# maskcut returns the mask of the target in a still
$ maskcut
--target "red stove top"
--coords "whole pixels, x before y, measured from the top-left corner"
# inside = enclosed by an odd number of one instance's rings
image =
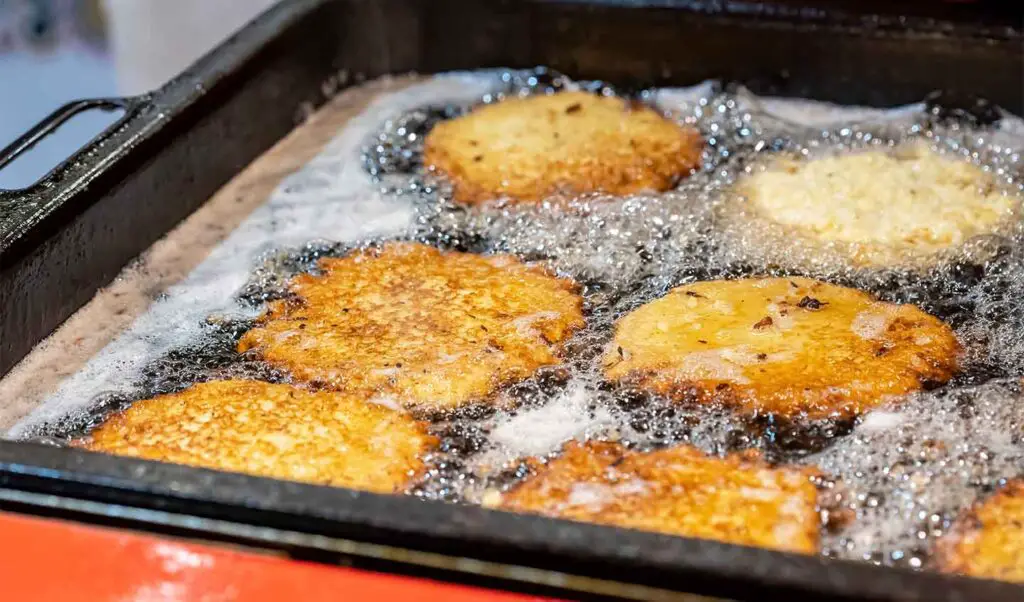
[[[0,512],[0,599],[40,602],[250,602],[296,600],[307,602],[346,600],[396,601],[401,600],[461,602],[514,602],[541,601],[537,597],[494,591],[423,579],[311,563],[118,530]]]

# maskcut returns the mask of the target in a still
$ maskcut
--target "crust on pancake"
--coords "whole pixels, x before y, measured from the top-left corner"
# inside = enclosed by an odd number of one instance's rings
[[[582,300],[573,290],[575,285],[508,256],[483,256],[454,252],[443,252],[422,244],[394,243],[380,249],[360,251],[340,259],[324,259],[320,261],[321,276],[299,275],[290,285],[300,302],[272,302],[262,324],[243,335],[238,350],[256,349],[266,361],[289,371],[295,378],[329,388],[373,396],[425,410],[439,411],[486,399],[498,386],[528,378],[543,366],[558,364],[561,343],[583,325]]]
[[[943,570],[975,577],[1017,582],[1024,582],[1024,480],[1014,480],[987,499],[975,505],[958,518],[953,528],[939,543],[936,556]]]
[[[278,478],[381,492],[403,491],[414,475],[424,469],[423,455],[438,442],[420,423],[407,414],[338,393],[305,391],[289,385],[237,380],[199,383],[181,392],[138,401],[97,427],[78,446],[94,451]]]
[[[736,454],[723,458],[709,457],[693,447],[681,446],[644,453],[631,451],[616,443],[591,442],[585,443],[569,442],[562,454],[539,469],[536,474],[500,497],[499,508],[512,511],[536,513],[555,517],[801,553],[814,553],[818,549],[820,521],[816,511],[817,491],[810,478],[816,474],[811,468],[768,467],[753,453]]]
[[[615,98],[580,92],[561,93],[510,99],[478,108],[465,116],[437,124],[425,138],[424,163],[445,174],[454,183],[454,200],[471,205],[502,198],[520,202],[537,202],[549,197],[598,192],[622,195],[644,190],[665,191],[700,165],[702,141],[696,130],[678,125],[648,107]]]
[[[786,230],[786,237],[827,244],[848,256],[855,266],[877,266],[916,263],[949,249],[961,248],[970,238],[1003,230],[1018,210],[1020,199],[998,188],[994,176],[962,158],[941,155],[921,142],[908,142],[891,149],[858,151],[806,160],[789,156],[776,158],[764,168],[740,180],[737,189],[755,215],[781,226]]]
[[[913,306],[883,303],[860,291],[804,278],[768,278],[699,282],[673,289],[664,297],[643,306],[620,319],[603,361],[607,379],[682,401],[721,403],[751,413],[788,417],[849,418],[930,383],[944,383],[956,372],[960,347],[949,326]]]

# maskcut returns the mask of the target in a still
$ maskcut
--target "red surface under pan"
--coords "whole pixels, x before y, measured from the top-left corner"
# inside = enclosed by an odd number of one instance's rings
[[[43,602],[214,602],[299,600],[306,602],[349,600],[370,600],[376,602],[399,600],[462,602],[523,602],[539,598],[421,579],[297,561],[120,531],[0,512],[0,600]]]

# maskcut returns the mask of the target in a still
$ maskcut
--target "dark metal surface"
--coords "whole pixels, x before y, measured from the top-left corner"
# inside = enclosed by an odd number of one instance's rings
[[[947,577],[742,547],[487,510],[480,508],[279,481],[30,444],[0,442],[0,487],[256,526],[448,556],[470,558],[511,567],[532,567],[595,579],[742,600],[784,599],[799,596],[840,600],[1000,601],[1021,599],[1022,589],[1008,584]],[[290,543],[324,551],[330,544],[316,537]],[[200,522],[194,530],[202,532],[205,526]]]
[[[132,112],[142,107],[146,101],[146,97],[136,97],[134,98],[107,98],[85,99],[73,101],[61,106],[7,146],[0,150],[0,169],[4,168],[44,139],[53,133],[65,123],[76,115],[89,110],[99,110],[112,112],[120,110],[125,112],[125,116],[119,121],[129,118]],[[19,191],[0,190],[0,195],[12,200],[19,195]]]
[[[0,375],[12,366],[137,255],[207,199],[221,185],[293,127],[300,105],[323,103],[322,83],[345,68],[353,83],[388,73],[545,64],[574,76],[630,84],[691,84],[710,77],[740,82],[758,92],[882,106],[918,101],[937,88],[955,95],[981,95],[1019,114],[1024,113],[1024,43],[1017,13],[948,13],[945,22],[922,8],[902,20],[875,1],[830,11],[815,3],[774,2],[771,11],[751,2],[515,0],[295,0],[273,9],[130,112],[124,120],[25,193],[0,195]],[[928,575],[738,547],[370,494],[302,485],[13,442],[0,442],[0,487],[143,508],[506,564],[559,570],[571,575],[744,599],[777,595],[886,600],[1017,600],[1024,592],[1013,586]]]
[[[0,507],[5,513],[14,512],[67,521],[74,521],[121,529],[142,530],[161,535],[220,543],[288,556],[295,560],[347,566],[368,570],[458,582],[462,584],[564,599],[605,601],[612,600],[676,600],[682,602],[731,602],[722,598],[680,593],[662,589],[570,575],[559,571],[557,566],[538,568],[484,561],[367,542],[198,516],[0,488]],[[575,586],[568,591],[568,580]]]

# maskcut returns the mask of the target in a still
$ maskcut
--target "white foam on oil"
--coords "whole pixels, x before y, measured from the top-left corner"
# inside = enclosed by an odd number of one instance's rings
[[[611,486],[600,483],[581,482],[573,485],[566,500],[565,505],[569,507],[584,507],[593,512],[599,511],[614,500],[616,493]]]
[[[468,102],[478,98],[496,86],[496,73],[456,73],[440,76],[377,99],[364,112],[349,122],[317,157],[282,182],[264,205],[253,212],[246,220],[182,281],[171,288],[126,330],[5,434],[13,439],[30,433],[34,427],[89,409],[96,399],[109,392],[128,393],[145,365],[169,351],[202,339],[205,320],[210,316],[253,317],[257,311],[238,304],[233,297],[243,287],[263,254],[279,248],[297,247],[313,241],[352,242],[379,236],[394,235],[410,229],[415,214],[408,200],[385,196],[364,170],[361,158],[362,145],[381,123],[415,107],[431,103]]]
[[[883,335],[888,327],[890,320],[888,315],[872,311],[862,311],[855,316],[851,324],[851,330],[859,337],[868,340],[876,339]]]
[[[544,456],[557,451],[566,441],[604,434],[620,422],[606,406],[594,406],[595,393],[591,383],[582,377],[572,379],[563,391],[539,407],[500,411],[490,419],[488,445],[474,461],[479,467],[498,467],[521,458]]]
[[[926,563],[933,542],[944,534],[959,513],[1005,479],[1019,476],[1024,466],[1024,400],[1017,379],[991,381],[983,385],[914,395],[890,408],[868,414],[850,435],[805,460],[839,481],[826,500],[850,513],[854,518],[837,531],[828,534],[823,543],[828,554],[838,557],[919,568]]]

